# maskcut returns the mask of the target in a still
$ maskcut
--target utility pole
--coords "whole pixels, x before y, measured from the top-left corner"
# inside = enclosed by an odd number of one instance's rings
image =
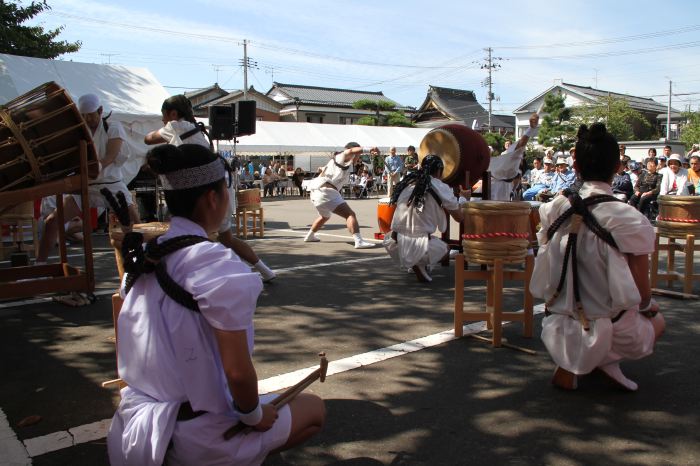
[[[244,100],[247,100],[248,85],[247,80],[248,61],[247,52],[247,41],[248,40],[244,39],[243,44],[244,58],[243,58],[244,80],[244,87],[243,92],[244,96]]]
[[[597,90],[598,86],[598,69],[594,68],[595,75],[594,80],[594,86]]]
[[[666,140],[670,142],[671,120],[671,113],[672,91],[672,82],[673,81],[669,80],[669,93],[668,100],[667,117],[667,121]]]
[[[486,63],[481,65],[481,69],[488,69],[488,76],[486,80],[486,83],[482,82],[482,85],[486,85],[488,88],[488,131],[491,132],[492,130],[492,102],[494,99],[494,95],[492,91],[492,85],[493,81],[492,76],[492,72],[496,70],[502,66],[498,63],[494,63],[494,61],[502,60],[502,58],[492,56],[493,49],[490,47],[484,50],[488,53],[486,59]]]

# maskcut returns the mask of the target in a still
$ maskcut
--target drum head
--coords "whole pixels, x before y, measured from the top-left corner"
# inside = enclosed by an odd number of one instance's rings
[[[433,154],[438,156],[442,159],[444,166],[442,180],[450,179],[459,166],[460,160],[460,150],[458,141],[453,134],[445,130],[440,129],[436,129],[429,132],[423,139],[420,144],[418,154],[419,163],[428,155]]]

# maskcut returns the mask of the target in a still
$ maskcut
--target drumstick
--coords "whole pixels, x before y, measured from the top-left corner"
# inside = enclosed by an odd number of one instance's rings
[[[328,362],[323,351],[319,355],[321,359],[319,367],[302,380],[293,386],[289,388],[270,403],[279,409],[290,402],[300,393],[318,379],[321,383],[325,381],[328,366]],[[229,440],[237,434],[241,432],[251,432],[252,426],[239,422],[224,432],[224,440]]]

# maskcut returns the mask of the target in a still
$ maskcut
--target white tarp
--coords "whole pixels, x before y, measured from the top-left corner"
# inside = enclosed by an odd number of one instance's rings
[[[160,111],[163,101],[170,96],[148,69],[117,65],[104,65],[56,60],[52,60],[0,54],[0,105],[49,81],[54,81],[65,89],[75,101],[83,94],[93,93],[99,96],[104,108],[103,116],[113,111],[110,121],[121,121],[129,138],[127,142],[131,151],[130,159],[123,168],[124,179],[128,182],[135,176],[143,162],[148,147],[143,142],[145,134],[162,126]]]
[[[236,147],[237,153],[242,155],[256,153],[327,153],[340,150],[347,143],[353,141],[364,147],[378,147],[384,154],[392,146],[396,147],[399,153],[404,153],[407,146],[412,145],[417,148],[423,138],[430,128],[380,127],[371,126],[281,122],[273,122],[257,121],[256,126],[256,135],[238,137]],[[233,146],[233,141],[219,141],[219,150],[231,150]]]

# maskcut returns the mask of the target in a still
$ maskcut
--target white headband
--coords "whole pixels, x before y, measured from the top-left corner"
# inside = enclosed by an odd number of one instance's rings
[[[222,159],[219,158],[207,164],[195,167],[177,170],[158,176],[161,182],[164,190],[168,191],[189,189],[210,184],[225,178],[226,171],[224,163]]]

